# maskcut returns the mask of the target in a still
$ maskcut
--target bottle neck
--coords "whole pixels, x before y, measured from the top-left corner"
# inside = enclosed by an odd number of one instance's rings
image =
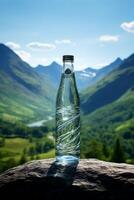
[[[66,74],[72,74],[74,70],[73,62],[71,61],[64,61],[63,64],[63,73]]]

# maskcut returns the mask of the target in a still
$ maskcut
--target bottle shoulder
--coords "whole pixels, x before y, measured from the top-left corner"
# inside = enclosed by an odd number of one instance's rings
[[[70,75],[66,74],[62,74],[61,79],[58,90],[60,92],[70,92],[77,93],[77,94],[79,97],[78,90],[75,78],[75,74],[73,72],[71,75],[69,74]]]
[[[61,103],[65,105],[70,104],[74,105],[78,105],[78,107],[80,103],[79,96],[76,83],[75,78],[75,76],[73,72],[70,76],[70,74],[66,76],[67,75],[63,74],[62,73],[61,80],[58,91],[57,96],[56,102],[57,104],[61,104]]]

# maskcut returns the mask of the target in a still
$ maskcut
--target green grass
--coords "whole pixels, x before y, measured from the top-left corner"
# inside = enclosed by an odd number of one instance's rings
[[[53,149],[54,150],[50,150],[50,151],[46,153],[38,154],[39,158],[42,159],[54,158],[55,156],[55,150]]]
[[[17,138],[13,138],[11,139],[6,139],[6,144],[5,145],[8,150],[13,150],[15,152],[22,152],[24,148],[26,148],[30,146],[30,144],[28,140],[29,139]]]
[[[128,120],[122,124],[117,127],[115,131],[119,132],[123,131],[124,132],[128,130],[128,129],[132,129],[133,128],[134,130],[134,118],[129,120]]]
[[[20,156],[24,149],[25,148],[30,146],[30,145],[27,139],[19,138],[13,138],[9,139],[5,139],[5,145],[4,147],[0,147],[0,151],[2,155],[0,159],[1,160],[5,160],[11,158],[9,157],[14,157],[16,160],[16,156],[20,155],[18,156]]]
[[[24,148],[25,149],[28,151],[31,146],[35,146],[35,144],[37,141],[43,143],[45,141],[45,137],[41,138],[33,138],[33,141],[30,143],[28,139],[21,138],[17,137],[18,138],[7,138],[5,139],[5,143],[4,147],[0,147],[0,172],[1,172],[5,170],[14,166],[16,166],[20,164],[19,162],[23,152],[24,152]],[[55,156],[55,152],[54,149],[49,151],[48,152],[34,155],[32,159],[27,153],[26,156],[27,161],[29,161],[35,159],[42,159],[53,158]]]

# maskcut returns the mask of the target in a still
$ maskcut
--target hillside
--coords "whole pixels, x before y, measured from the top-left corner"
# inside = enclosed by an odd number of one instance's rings
[[[87,89],[85,88],[90,87],[97,83],[97,82],[106,76],[113,70],[119,67],[123,61],[119,58],[118,58],[113,61],[113,62],[106,66],[103,66],[103,67],[99,69],[87,68],[85,70],[81,71],[76,71],[76,78],[78,86],[79,89],[82,90]]]
[[[53,87],[50,82],[41,79],[41,78],[38,73],[35,72],[31,66],[19,58],[19,56],[17,55],[10,49],[6,46],[2,44],[0,44],[0,81],[1,79],[0,86],[0,117],[3,118],[10,120],[22,120],[24,119],[25,121],[39,118],[40,117],[44,119],[52,109],[52,105],[53,101],[52,97],[49,94],[49,89]]]
[[[103,67],[99,69],[96,77],[94,78],[93,83],[95,83],[100,80],[112,71],[116,69],[121,65],[123,61],[122,62],[121,58],[118,58],[116,59],[111,63],[110,64]]]
[[[36,72],[45,80],[47,80],[51,82],[56,89],[58,88],[60,81],[61,74],[62,68],[62,66],[55,62],[52,62],[50,65],[46,66],[38,65],[35,69],[34,67],[35,72]]]
[[[88,113],[92,112],[101,107],[111,103],[114,101],[118,100],[121,96],[125,94],[128,90],[133,88],[134,86],[134,54],[133,54],[120,65],[120,67],[113,71],[107,76],[96,84],[94,87],[90,88],[90,87],[86,89],[83,93],[82,98],[82,108],[84,112],[84,113]]]
[[[0,86],[0,117],[10,121],[11,120],[16,120],[27,121],[38,120],[46,118],[54,113],[55,99],[60,80],[61,74],[61,67],[58,63],[54,62],[48,66],[42,66],[40,65],[33,69],[29,64],[25,62],[16,54],[9,48],[3,44],[0,44],[0,77],[1,81]],[[91,68],[87,68],[84,70],[79,71],[75,71],[76,78],[77,84],[79,91],[80,91],[88,85],[89,86],[96,83],[99,79],[105,76],[112,70],[117,68],[120,64],[123,61],[119,58],[114,61],[114,62],[99,70]],[[82,104],[83,109],[86,103]],[[49,92],[53,90],[53,95]],[[88,88],[86,93],[88,94]],[[86,109],[88,112],[90,110]]]
[[[120,67],[112,72],[106,77],[96,84],[95,86],[84,91],[82,95],[82,107],[83,111],[82,130],[83,136],[82,134],[83,150],[86,145],[86,141],[94,138],[106,145],[110,147],[113,143],[115,138],[119,136],[123,137],[125,141],[124,144],[125,151],[128,157],[132,158],[134,156],[133,153],[134,152],[133,145],[134,145],[132,140],[134,131],[134,53],[124,61],[120,66]]]

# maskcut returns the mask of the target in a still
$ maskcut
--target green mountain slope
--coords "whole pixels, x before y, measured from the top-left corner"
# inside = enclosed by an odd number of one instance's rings
[[[114,139],[118,136],[123,137],[125,141],[124,143],[124,147],[127,154],[127,158],[132,158],[134,153],[134,145],[133,141],[134,135],[134,54],[133,54],[123,62],[121,66],[117,69],[112,72],[106,77],[99,82],[93,87],[84,91],[82,95],[82,107],[83,111],[82,130],[82,149],[86,149],[87,141],[94,139],[101,142],[109,147],[114,143]]]
[[[24,121],[35,119],[46,118],[46,117],[52,110],[53,97],[50,96],[50,89],[52,90],[53,88],[50,82],[41,79],[41,77],[34,71],[32,67],[25,62],[20,59],[13,51],[4,45],[0,43],[0,117],[3,118],[10,120],[11,119],[23,120]]]
[[[111,103],[117,100],[123,95],[130,89],[134,87],[134,54],[129,57],[129,58],[125,60],[121,66],[117,69],[113,71],[106,77],[97,83],[94,87],[90,88],[88,88],[83,92],[82,99],[82,108],[84,112],[84,113],[88,113],[92,112],[101,107]]]

